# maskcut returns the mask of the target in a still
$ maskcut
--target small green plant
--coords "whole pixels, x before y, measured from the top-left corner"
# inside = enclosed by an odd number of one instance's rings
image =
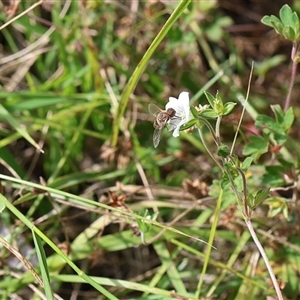
[[[261,21],[264,24],[273,28],[277,33],[281,35],[285,38],[293,42],[298,40],[300,36],[300,23],[299,18],[296,12],[291,9],[289,5],[285,4],[281,9],[279,13],[280,19],[277,17],[273,15],[269,16],[264,16]]]
[[[293,63],[292,67],[291,78],[289,87],[289,91],[287,95],[285,103],[284,110],[285,112],[289,108],[290,104],[291,93],[294,83],[296,74],[297,64],[299,63],[300,59],[299,39],[300,35],[300,24],[299,17],[295,11],[293,11],[286,3],[281,9],[279,13],[280,19],[273,15],[269,16],[264,16],[261,21],[266,25],[272,27],[279,34],[286,39],[290,40],[293,44],[291,54],[291,58]]]
[[[271,186],[283,183],[281,175],[285,173],[287,167],[292,168],[291,163],[284,159],[287,152],[283,150],[294,121],[294,113],[292,107],[289,107],[291,91],[293,87],[295,72],[296,68],[292,68],[292,78],[284,110],[278,105],[271,106],[274,116],[258,115],[255,121],[256,128],[261,132],[260,136],[253,136],[249,138],[250,143],[244,147],[243,152],[246,157],[243,161],[234,154],[234,149],[237,135],[235,137],[230,150],[228,146],[222,143],[220,132],[222,117],[231,113],[236,103],[231,102],[224,103],[219,93],[214,96],[208,92],[204,92],[209,105],[194,107],[190,107],[190,113],[187,112],[186,103],[182,110],[178,103],[183,97],[179,96],[178,101],[170,100],[165,109],[174,109],[176,113],[167,123],[172,124],[176,123],[176,126],[170,126],[174,132],[173,137],[179,136],[179,130],[183,130],[193,126],[197,128],[201,142],[214,162],[222,170],[222,177],[219,181],[219,199],[222,199],[223,191],[231,190],[237,200],[237,204],[252,237],[264,260],[277,295],[278,299],[283,299],[283,296],[265,250],[259,240],[251,220],[254,210],[264,202],[270,207],[269,217],[273,217],[281,213],[288,220],[288,207],[285,199],[270,195]],[[299,60],[299,47],[298,42],[300,34],[300,27],[298,15],[286,4],[280,11],[280,19],[274,16],[266,16],[262,19],[263,23],[274,28],[278,34],[293,42],[292,59],[293,63],[297,64]],[[265,174],[261,183],[267,187],[253,189],[247,179],[247,173],[253,164],[257,163],[261,156],[271,151],[274,157],[272,163],[278,165],[267,166]],[[208,128],[217,149],[213,152],[207,145],[202,131],[204,127]],[[196,296],[199,296],[201,286],[203,281],[200,280]],[[216,229],[214,223],[211,231],[213,237]],[[210,119],[215,119],[215,127],[211,125]],[[178,111],[185,111],[183,119]],[[185,95],[185,101],[188,93],[183,91],[180,95]],[[203,275],[208,262],[208,254],[204,268]],[[217,207],[215,217],[218,218],[219,211]],[[246,103],[239,124],[240,126]],[[273,179],[269,175],[273,173]],[[245,103],[248,99],[248,93]]]

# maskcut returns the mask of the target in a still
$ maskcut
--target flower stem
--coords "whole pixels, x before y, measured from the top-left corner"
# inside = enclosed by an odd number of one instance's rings
[[[292,52],[291,53],[292,65],[290,82],[289,86],[289,90],[285,101],[284,110],[285,112],[290,107],[291,95],[295,80],[297,68],[298,63],[296,59],[297,53],[297,43],[295,42],[293,42]]]
[[[216,130],[215,128],[216,132],[216,138],[219,145],[221,144],[220,135],[220,128],[222,117],[223,116],[219,116],[217,117],[216,126]]]
[[[273,271],[268,258],[265,251],[260,242],[255,232],[250,219],[246,219],[245,217],[245,222],[252,237],[264,261],[269,273],[273,284],[276,291],[277,296],[279,300],[283,300],[284,299],[282,295],[282,293],[279,286]]]
[[[198,116],[199,120],[205,124],[208,128],[210,132],[211,133],[215,143],[219,148],[220,144],[220,142],[219,144],[218,139],[216,133],[215,133],[213,128],[209,122],[204,118],[200,116]]]
[[[216,166],[217,164],[222,171],[223,169],[223,168],[221,164],[217,161],[207,146],[204,139],[202,132],[200,128],[198,128],[198,130],[199,136],[204,147],[209,155],[216,164]]]
[[[241,178],[242,176],[243,190],[243,201],[244,209],[244,213],[246,217],[245,219],[250,219],[250,214],[248,205],[247,196],[247,188],[246,179],[243,171],[238,167],[237,168],[238,173],[239,171]]]

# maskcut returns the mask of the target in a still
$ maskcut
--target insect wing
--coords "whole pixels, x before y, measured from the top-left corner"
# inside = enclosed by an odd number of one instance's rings
[[[150,113],[151,114],[156,117],[162,110],[157,106],[155,104],[151,103],[148,105],[148,109]]]
[[[175,116],[176,117],[171,118],[168,122],[168,130],[171,131],[175,129],[180,123],[180,118],[179,118]]]
[[[159,144],[161,137],[163,129],[163,127],[159,128],[157,128],[154,130],[153,137],[153,142],[154,148],[158,148],[157,147]]]

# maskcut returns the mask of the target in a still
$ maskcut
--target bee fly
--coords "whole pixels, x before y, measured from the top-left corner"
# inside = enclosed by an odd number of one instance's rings
[[[163,110],[158,107],[152,103],[151,102],[148,106],[149,111],[155,118],[153,125],[155,129],[153,135],[153,144],[155,148],[157,147],[159,143],[161,138],[162,132],[168,121],[175,117],[176,111],[172,108],[168,108],[167,110]]]

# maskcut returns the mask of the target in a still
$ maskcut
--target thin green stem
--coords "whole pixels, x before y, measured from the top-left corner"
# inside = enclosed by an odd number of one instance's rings
[[[220,214],[223,195],[223,189],[221,189],[218,199],[215,211],[215,213],[211,229],[207,248],[206,250],[204,263],[201,275],[198,284],[195,296],[196,299],[200,299],[199,298],[206,273],[206,272],[210,258],[210,256],[214,239],[216,234],[216,230]]]
[[[203,136],[202,132],[200,128],[198,128],[198,130],[199,136],[204,147],[209,155],[219,168],[222,170],[224,169],[222,165],[218,162],[210,151],[205,142],[205,140]]]
[[[243,107],[240,119],[239,120],[238,127],[237,127],[235,135],[233,141],[232,146],[230,151],[230,155],[234,154],[233,153],[234,148],[237,138],[239,130],[240,127],[245,113],[246,107],[247,105],[250,92],[251,81],[254,67],[254,62],[252,62],[250,74],[248,84],[247,92],[245,102],[243,103]]]
[[[215,132],[213,128],[209,122],[204,118],[200,116],[198,116],[198,119],[205,124],[208,128],[210,132],[211,133],[215,143],[218,146],[220,146],[220,143],[219,145],[218,140]]]
[[[244,206],[244,213],[247,219],[250,219],[250,214],[248,205],[247,196],[247,188],[246,179],[243,171],[238,167],[236,168],[242,178],[243,188],[243,197],[242,202]]]
[[[292,91],[294,85],[297,69],[297,67],[298,63],[296,59],[297,53],[297,42],[293,42],[292,52],[291,53],[292,65],[290,82],[289,87],[288,93],[286,98],[284,107],[284,111],[288,111],[287,110],[290,106],[291,97]]]

